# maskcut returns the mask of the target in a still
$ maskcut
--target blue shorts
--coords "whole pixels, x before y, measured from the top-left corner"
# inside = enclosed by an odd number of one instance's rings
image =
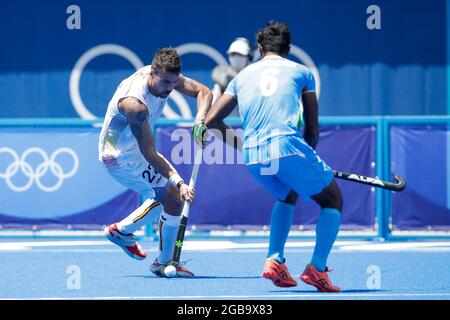
[[[305,201],[309,201],[311,196],[319,193],[325,188],[329,186],[333,179],[332,170],[317,154],[311,147],[303,148],[302,153],[292,155],[288,155],[262,163],[252,164],[247,166],[248,169],[258,182],[271,192],[276,199],[281,201],[285,200],[291,189],[297,192]]]

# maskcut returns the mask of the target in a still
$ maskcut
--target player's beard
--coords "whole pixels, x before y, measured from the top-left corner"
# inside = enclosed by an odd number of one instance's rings
[[[163,91],[160,95],[159,97],[164,98],[166,98],[170,95],[171,91]]]

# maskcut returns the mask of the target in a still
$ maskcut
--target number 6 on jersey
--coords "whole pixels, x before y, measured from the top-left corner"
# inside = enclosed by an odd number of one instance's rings
[[[264,71],[261,75],[260,82],[260,86],[261,94],[266,97],[272,96],[277,91],[278,87],[278,80],[276,76],[279,74],[279,70],[276,68],[268,68],[268,69]]]

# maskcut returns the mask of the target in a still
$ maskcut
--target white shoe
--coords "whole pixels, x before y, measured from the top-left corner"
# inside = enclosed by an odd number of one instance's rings
[[[131,257],[138,260],[142,260],[146,258],[147,254],[143,249],[137,242],[133,234],[124,234],[119,231],[116,224],[112,224],[104,229],[104,234],[106,238],[120,247]]]
[[[157,258],[156,258],[152,264],[150,266],[150,271],[155,275],[158,277],[166,277],[166,276],[162,274],[163,269],[163,265],[164,267],[170,264],[170,262],[165,264],[158,263]],[[184,267],[182,266],[186,263],[180,263],[177,268],[177,275],[178,277],[187,278],[192,278],[196,276],[191,271]]]

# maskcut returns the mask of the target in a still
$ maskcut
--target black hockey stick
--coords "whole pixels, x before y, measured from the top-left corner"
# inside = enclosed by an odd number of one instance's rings
[[[384,181],[376,178],[368,177],[352,173],[348,173],[335,170],[333,170],[334,177],[359,183],[374,186],[372,187],[382,188],[387,190],[399,192],[404,190],[406,186],[406,182],[404,178],[398,175],[393,176],[397,182]]]
[[[191,203],[190,201],[185,201],[181,215],[178,232],[177,234],[172,260],[168,266],[172,266],[176,269],[178,266],[180,261],[183,243],[187,224],[189,215],[189,211]],[[202,148],[200,148],[196,151],[194,163],[190,180],[189,185],[191,188],[195,187],[196,182],[199,169],[202,158]],[[162,266],[163,270],[160,270],[160,273],[165,276],[169,277],[166,271],[167,266]]]

